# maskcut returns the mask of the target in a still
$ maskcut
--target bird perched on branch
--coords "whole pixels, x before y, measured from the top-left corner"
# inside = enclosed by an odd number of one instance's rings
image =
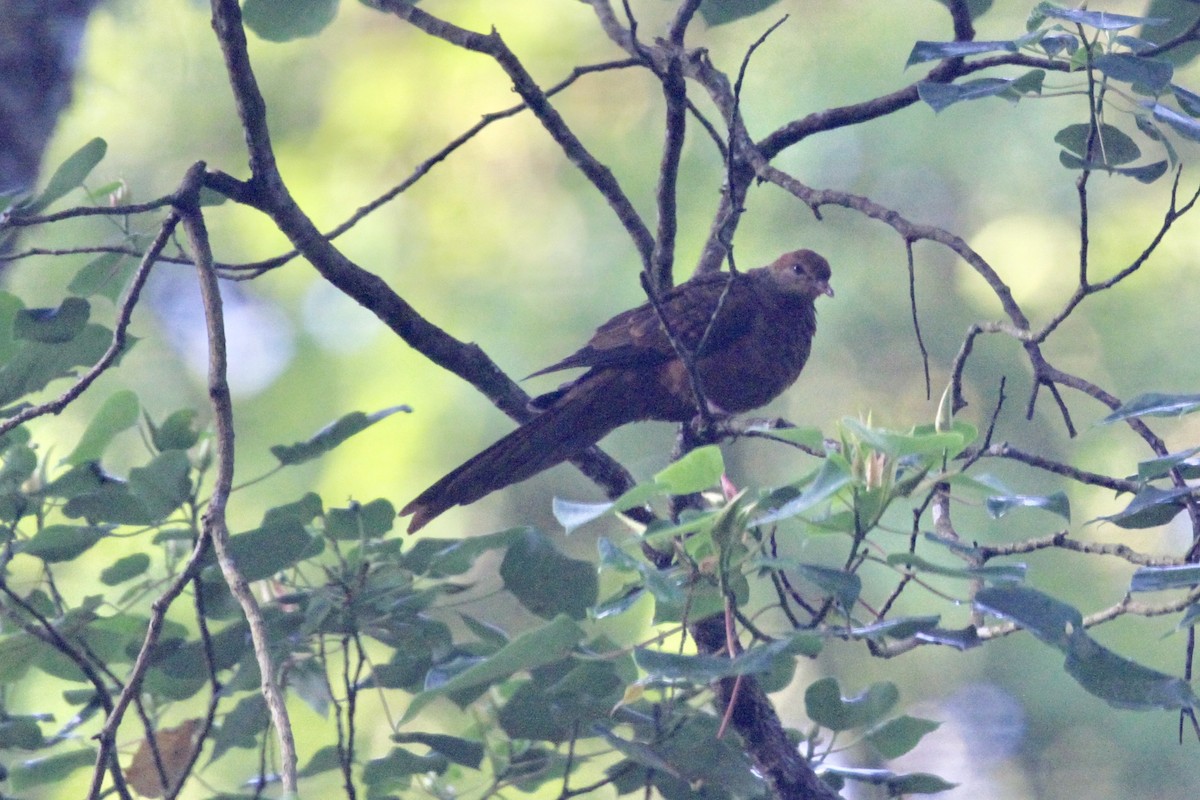
[[[832,294],[829,262],[810,249],[786,253],[769,266],[738,273],[710,273],[698,276],[663,293],[657,300],[622,313],[600,326],[586,345],[572,355],[530,376],[572,368],[587,368],[581,376],[529,402],[534,417],[430,486],[401,511],[401,516],[414,515],[407,530],[414,532],[454,505],[469,504],[501,488],[526,479],[580,453],[619,426],[642,420],[687,422],[699,414],[689,360],[708,411],[720,415],[749,411],[774,399],[797,379],[808,357],[816,326],[815,297]]]

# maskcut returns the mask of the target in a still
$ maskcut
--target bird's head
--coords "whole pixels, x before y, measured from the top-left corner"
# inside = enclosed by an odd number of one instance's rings
[[[802,249],[783,254],[767,268],[782,289],[790,294],[799,294],[814,299],[820,295],[834,296],[834,291],[830,285],[831,267],[825,258],[811,250]]]

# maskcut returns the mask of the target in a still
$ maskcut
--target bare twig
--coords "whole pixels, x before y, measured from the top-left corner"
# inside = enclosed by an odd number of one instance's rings
[[[232,406],[227,380],[226,345],[221,297],[204,220],[197,204],[179,208],[182,223],[196,260],[209,344],[209,393],[214,416],[216,452],[216,475],[210,502],[204,517],[204,535],[211,539],[221,570],[249,625],[251,637],[261,676],[261,689],[272,719],[280,745],[281,778],[284,792],[295,794],[297,786],[297,766],[295,745],[289,717],[271,650],[270,638],[261,611],[245,577],[231,556],[225,512],[234,473],[234,434]],[[203,163],[196,165],[202,173]]]

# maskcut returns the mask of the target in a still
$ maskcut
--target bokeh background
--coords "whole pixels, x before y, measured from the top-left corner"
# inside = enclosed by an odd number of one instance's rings
[[[613,215],[530,116],[493,123],[407,191],[337,241],[351,258],[379,275],[429,319],[462,340],[477,342],[512,376],[526,375],[571,351],[604,319],[643,300],[635,251]],[[245,489],[230,506],[236,528],[256,526],[264,508],[314,489],[329,506],[384,497],[399,505],[511,427],[511,422],[456,377],[431,365],[297,260],[254,281],[226,284],[241,481],[261,475],[274,464],[267,447],[301,440],[348,411],[411,405],[317,462]],[[862,646],[832,643],[778,700],[786,722],[804,728],[802,690],[814,677],[836,673],[850,692],[882,679],[899,683],[905,711],[944,722],[898,769],[931,771],[962,784],[953,798],[1192,798],[1200,791],[1200,745],[1188,734],[1180,745],[1175,716],[1114,710],[1066,678],[1057,652],[1019,634],[963,654],[929,646],[890,661],[871,659]],[[964,237],[998,269],[1036,324],[1056,312],[1073,288],[1079,255],[1075,174],[1060,167],[1054,132],[1087,117],[1082,78],[1050,75],[1044,98],[1014,104],[993,98],[935,112],[921,104],[867,124],[816,136],[787,152],[777,163],[811,186],[851,191]],[[396,183],[481,117],[516,102],[504,75],[489,59],[457,50],[357,3],[345,2],[334,23],[317,37],[279,45],[250,38],[283,174],[302,205],[326,230]],[[968,266],[928,243],[916,247],[916,297],[933,379],[928,398],[910,315],[904,244],[891,230],[845,209],[827,208],[822,221],[776,187],[755,189],[735,243],[740,266],[756,266],[800,245],[821,251],[833,265],[837,299],[822,302],[814,354],[800,382],[768,411],[831,434],[847,415],[902,429],[932,421],[950,365],[971,322],[1001,318],[996,300]],[[106,138],[110,151],[91,181],[125,180],[135,202],[168,193],[195,159],[243,178],[247,172],[241,136],[204,3],[111,0],[90,20],[73,103],[62,118],[46,163],[55,164],[94,135]],[[755,55],[746,80],[742,108],[756,137],[807,114],[887,93],[920,77],[921,67],[903,68],[914,41],[949,39],[948,15],[933,0],[785,0],[759,15],[719,28],[694,27],[688,43],[707,48],[716,66],[734,74],[746,48],[784,12],[792,16]],[[1144,391],[1197,392],[1197,221],[1184,219],[1144,270],[1115,290],[1089,300],[1048,343],[1051,361],[1126,399]],[[120,386],[134,386],[151,417],[204,403],[204,339],[194,278],[186,267],[159,266],[133,330],[142,339],[119,370],[89,392],[78,411],[38,428],[45,446],[70,448],[99,402]],[[1095,427],[1107,410],[1085,397],[1066,394],[1080,434],[1071,441],[1047,395],[1026,421],[1029,370],[1011,339],[978,340],[962,417],[984,426],[996,403],[1000,375],[1009,381],[996,437],[1087,469],[1124,476],[1150,454],[1120,427]],[[661,125],[661,93],[648,75],[629,69],[584,77],[555,100],[568,121],[651,220]],[[466,28],[496,28],[544,87],[563,79],[574,66],[620,58],[583,3],[443,0],[421,6]],[[1168,205],[1169,178],[1149,186],[1096,174],[1090,183],[1094,273],[1114,273],[1145,247]],[[550,498],[601,499],[600,492],[567,466],[438,518],[427,534],[451,537],[531,522],[555,531]],[[986,463],[981,468],[1023,493],[1069,492],[1074,535],[1175,555],[1188,546],[1183,526],[1133,532],[1092,521],[1125,501],[1010,464]],[[1047,554],[1029,557],[1032,584],[1090,612],[1121,600],[1131,570],[1122,562]],[[706,236],[724,167],[694,124],[681,175],[678,277],[686,277]],[[1185,638],[1168,619],[1138,618],[1093,631],[1107,647],[1175,675],[1183,670]],[[265,218],[229,203],[210,212],[217,258],[233,263],[271,257],[287,247]],[[731,479],[742,484],[778,485],[811,470],[812,460],[766,442],[741,442],[725,448]],[[31,305],[56,303],[83,257],[29,260],[4,274],[5,285]],[[662,468],[673,438],[670,425],[647,424],[613,434],[605,445],[641,479]],[[1050,533],[1064,521],[1032,510],[994,521],[966,506],[956,520],[963,536],[993,543]],[[1001,0],[977,24],[980,40],[1018,37],[1032,2]],[[1200,415],[1157,423],[1172,451],[1200,443]],[[968,609],[913,595],[902,610],[943,613],[948,626],[965,624]],[[673,3],[633,2],[647,36],[660,31]],[[322,719],[296,714],[302,753],[315,748]],[[85,222],[71,229],[79,241],[121,237],[108,223]],[[1195,185],[1197,147],[1176,141],[1184,162],[1183,191]],[[581,557],[592,557],[596,530],[577,533],[563,545]],[[1116,100],[1110,122],[1133,132],[1128,101]],[[1137,14],[1145,2],[1093,2],[1090,7]],[[1200,91],[1200,72],[1188,66],[1175,81]],[[493,602],[500,625],[521,624]],[[529,382],[531,392],[553,387],[552,376]],[[863,752],[851,749],[841,762],[862,766]],[[140,457],[132,433],[128,459]],[[387,731],[372,738],[383,753]]]

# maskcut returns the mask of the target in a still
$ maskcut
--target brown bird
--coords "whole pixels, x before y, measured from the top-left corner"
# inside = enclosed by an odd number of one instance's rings
[[[588,368],[580,377],[530,401],[530,408],[541,413],[431,485],[400,512],[401,516],[414,515],[407,530],[412,533],[452,506],[474,502],[487,494],[530,477],[576,455],[622,425],[640,420],[690,421],[698,412],[688,372],[653,306],[648,303],[617,315],[600,327],[585,346],[572,355],[530,376],[577,367]],[[808,357],[816,326],[815,297],[832,294],[829,262],[810,249],[786,253],[769,266],[738,273],[707,273],[674,287],[660,297],[659,307],[676,342],[692,357],[709,410],[719,415],[753,410],[775,398],[797,379]]]

